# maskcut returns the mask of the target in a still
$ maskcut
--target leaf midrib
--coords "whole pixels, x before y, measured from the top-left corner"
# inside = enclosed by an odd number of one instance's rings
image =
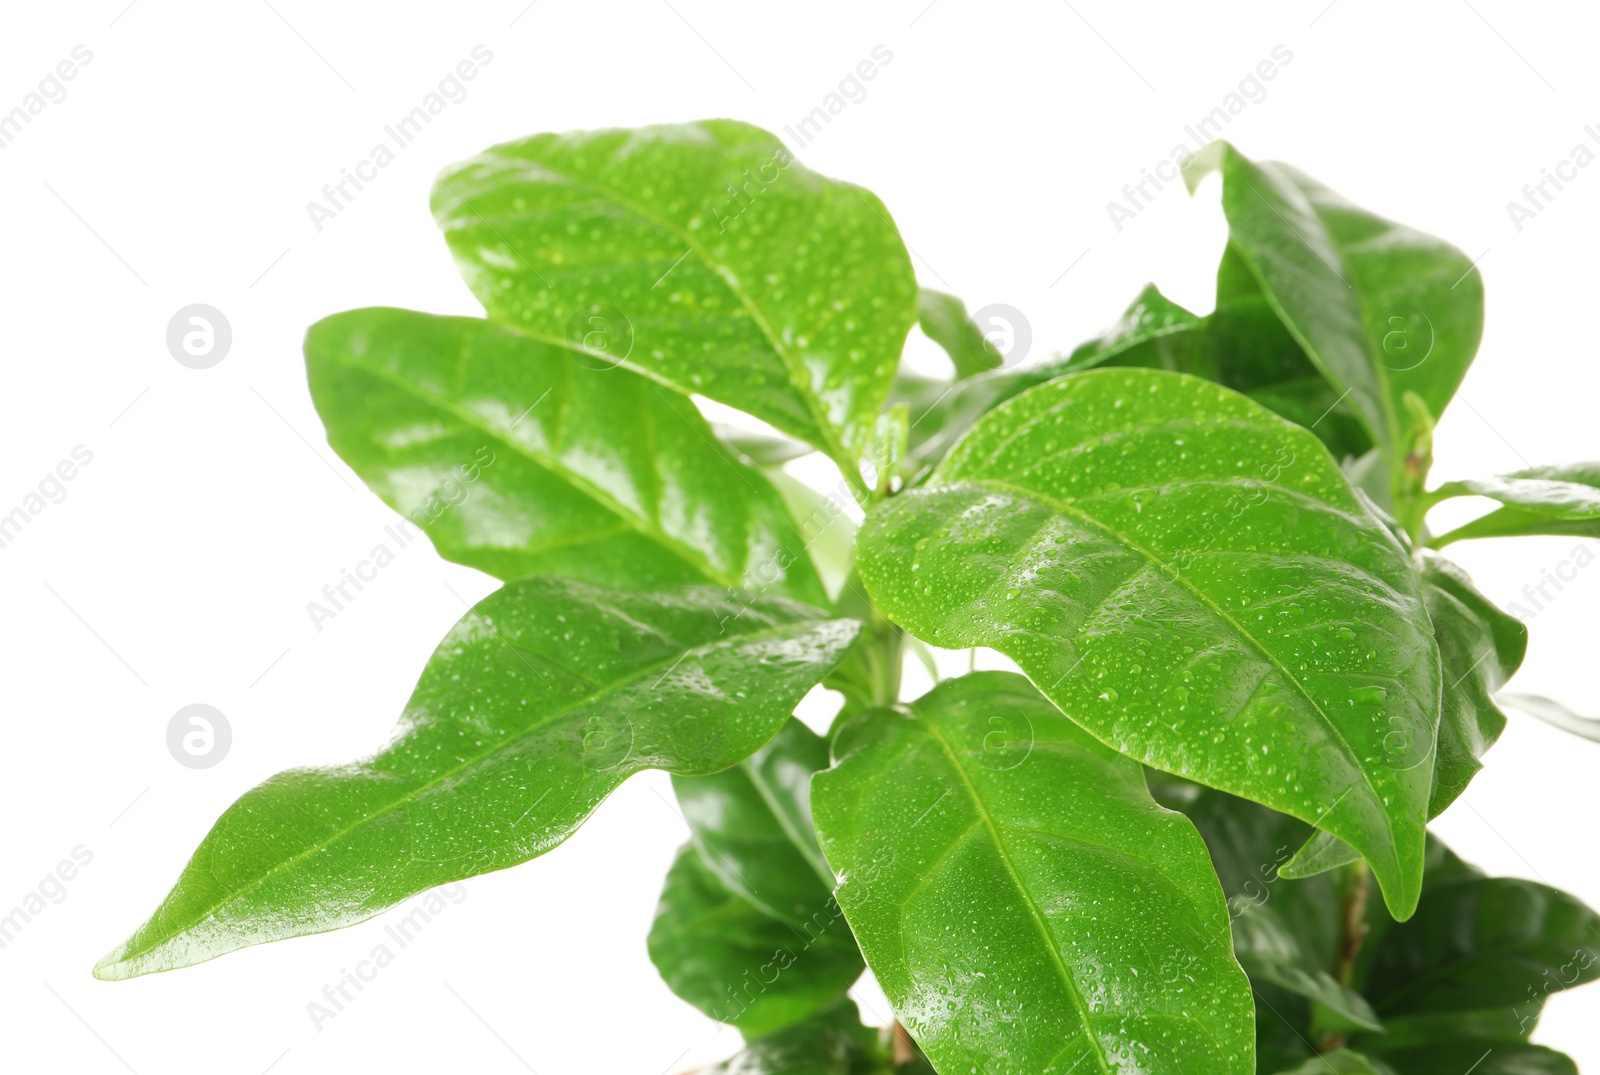
[[[536,162],[553,175],[604,200],[608,200],[682,241],[699,260],[710,267],[751,317],[784,367],[791,387],[800,395],[816,429],[826,442],[825,449],[841,463],[851,457],[826,418],[826,410],[807,385],[798,380],[806,370],[803,358],[791,352],[752,297],[737,283],[738,275],[732,268],[713,256],[689,231],[600,181],[579,177],[541,156]]]
[[[126,953],[118,962],[125,963],[148,955],[263,884],[271,878],[336,843],[363,826],[418,798],[424,793],[530,735],[660,670],[670,671],[697,649],[708,649],[728,641],[756,639],[781,633],[802,625],[813,627],[830,621],[822,620],[799,620],[741,634],[721,636],[709,642],[685,647],[673,661],[663,659],[642,667],[634,674],[609,684],[545,715],[537,722],[501,739],[488,749],[436,774],[379,809],[364,815],[345,827],[272,867],[246,885],[230,892],[177,929],[168,931],[166,936],[137,952]]]
[[[1291,685],[1332,733],[1365,783],[1374,803],[1385,820],[1392,851],[1398,865],[1398,844],[1380,793],[1372,781],[1371,775],[1360,763],[1359,756],[1337,725],[1312,696],[1309,691],[1269,649],[1208,595],[1188,581],[1184,575],[1158,555],[1119,530],[1064,501],[998,479],[969,478],[962,480],[983,488],[1042,502],[1058,513],[1074,518],[1098,530],[1126,548],[1142,556],[1163,575],[1189,592],[1246,641]]]
[[[935,720],[921,715],[917,723],[926,730],[944,753],[986,830],[1004,869],[1021,897],[1024,907],[1076,1009],[1084,1037],[1089,1041],[1102,1073],[1108,1075],[1112,1072],[1102,1046],[1094,1032],[1086,1002],[1064,962],[1040,910],[1011,860],[997,826],[954,750]]]

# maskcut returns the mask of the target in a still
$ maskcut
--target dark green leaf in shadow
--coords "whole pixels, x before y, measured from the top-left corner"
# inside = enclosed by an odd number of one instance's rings
[[[650,957],[673,992],[711,1017],[736,1026],[750,1038],[767,1034],[806,1019],[840,996],[859,976],[865,965],[840,911],[827,894],[803,928],[775,918],[728,889],[692,844],[682,848],[667,878],[648,941]]]

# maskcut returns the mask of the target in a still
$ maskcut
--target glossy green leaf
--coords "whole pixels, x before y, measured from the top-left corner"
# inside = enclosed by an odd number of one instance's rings
[[[1107,366],[1150,368],[1193,374],[1245,393],[1275,412],[1314,431],[1336,456],[1361,455],[1372,443],[1337,391],[1320,375],[1259,290],[1228,295],[1213,313],[1200,318],[1167,298],[1149,284],[1107,332],[1075,348],[1069,356],[1031,368],[997,371],[954,384],[901,375],[891,397],[911,407],[911,465],[905,469],[909,481],[925,475],[975,422],[993,408],[1029,388],[1064,375]]]
[[[717,587],[694,587],[659,593],[631,593],[558,578],[537,577],[513,582],[477,604],[457,623],[430,658],[389,745],[371,757],[348,765],[285,771],[248,792],[220,816],[153,917],[94,969],[101,978],[122,978],[196,963],[244,946],[353,925],[433,886],[518,864],[559,845],[627,777],[648,767],[695,775],[717,772],[747,756],[776,734],[802,696],[835,665],[857,634],[856,621],[819,619],[816,611],[787,599],[731,594]]]
[[[886,1048],[878,1042],[875,1031],[861,1025],[854,1002],[845,1000],[809,1021],[751,1041],[741,1052],[723,1062],[704,1069],[700,1075],[891,1075],[918,1075],[914,1070],[891,1068]]]
[[[1478,592],[1465,572],[1449,561],[1430,552],[1422,560],[1423,594],[1441,656],[1443,680],[1441,712],[1428,816],[1430,820],[1443,812],[1464,790],[1483,765],[1480,760],[1504,729],[1506,719],[1493,695],[1519,667],[1526,652],[1527,630],[1520,621],[1504,612]],[[1307,877],[1357,861],[1360,855],[1347,843],[1326,832],[1318,832],[1284,868],[1285,877]]]
[[[434,185],[433,208],[464,277],[494,319],[550,341],[578,340],[605,363],[625,365],[674,387],[736,406],[852,465],[889,390],[907,333],[917,316],[917,287],[908,254],[883,205],[869,191],[809,171],[771,134],[738,121],[713,120],[691,124],[538,136],[497,146],[446,170]]]
[[[954,383],[904,374],[896,380],[890,401],[907,405],[910,413],[910,451],[901,471],[910,483],[926,476],[968,429],[988,411],[1027,389],[1060,376],[1112,363],[1127,356],[1125,364],[1177,369],[1187,361],[1167,351],[1185,352],[1194,348],[1192,338],[1205,322],[1148,285],[1118,320],[1099,337],[1077,347],[1070,355],[1035,367],[989,371]]]
[[[926,485],[895,497],[871,511],[860,534],[860,574],[883,611],[912,634],[943,647],[990,646],[1012,657],[1064,712],[1111,747],[1151,765],[1274,807],[1346,838],[1371,861],[1391,907],[1405,917],[1418,896],[1441,682],[1438,653],[1411,557],[1359,500],[1317,438],[1233,392],[1194,378],[1146,370],[1097,370],[1049,382],[997,408],[976,425]]]
[[[1432,540],[1431,545],[1438,548],[1461,539],[1546,534],[1600,537],[1600,463],[1590,462],[1555,466],[1536,467],[1488,479],[1459,481],[1444,484],[1432,496],[1433,501],[1461,495],[1480,495],[1496,500],[1506,505]]]
[[[1600,917],[1574,897],[1548,886],[1515,878],[1490,878],[1467,873],[1428,887],[1412,920],[1388,926],[1365,955],[1356,983],[1381,1017],[1517,1007],[1600,977]]]
[[[923,333],[947,353],[955,367],[957,379],[966,378],[996,368],[1001,364],[1002,356],[985,338],[981,329],[969,317],[962,299],[932,289],[921,288],[918,299],[918,323]]]
[[[1225,905],[1202,842],[1188,821],[1151,800],[1139,766],[1094,741],[1013,673],[983,672],[944,682],[903,711],[873,710],[855,717],[836,737],[836,766],[814,778],[813,804],[824,851],[840,880],[838,899],[880,984],[907,1028],[940,1071],[1097,1075],[1125,1069],[1192,1074],[1253,1071],[1253,1018],[1247,981],[1232,958]]]
[[[799,926],[807,923],[830,902],[834,880],[815,838],[809,803],[811,774],[828,766],[827,742],[793,718],[767,744],[734,767],[709,776],[672,778],[678,801],[704,863],[726,887],[774,918]]]
[[[825,604],[826,596],[778,493],[762,475],[734,460],[716,441],[706,422],[687,399],[623,369],[597,368],[590,357],[519,335],[480,319],[443,317],[379,307],[337,314],[312,326],[305,344],[311,391],[333,447],[387,503],[426,531],[442,555],[507,580],[533,574],[560,574],[608,585],[639,587],[705,580]]]
[[[1076,372],[1112,363],[1189,372],[1196,341],[1203,337],[1206,320],[1170,300],[1152,284],[1146,286],[1117,322],[1098,337],[1078,346],[1060,367],[1061,372]]]
[[[778,920],[729,889],[693,844],[683,847],[670,870],[648,941],[650,957],[675,993],[715,1019],[735,1025],[748,1036],[764,1035],[804,1020],[841,995],[863,971],[862,957],[838,908],[826,894],[802,929]]]
[[[1442,414],[1476,353],[1482,331],[1483,289],[1470,259],[1452,245],[1360,209],[1305,174],[1284,164],[1250,161],[1228,143],[1213,142],[1184,172],[1191,188],[1209,171],[1219,171],[1223,179],[1222,200],[1230,231],[1230,245],[1312,361],[1340,392],[1345,392],[1386,457],[1398,487],[1407,446],[1404,393],[1415,391],[1433,416]]]

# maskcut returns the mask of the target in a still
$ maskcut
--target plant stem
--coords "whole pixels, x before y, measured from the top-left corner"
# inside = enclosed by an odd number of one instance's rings
[[[1365,916],[1370,887],[1369,874],[1365,861],[1358,861],[1347,868],[1347,887],[1342,899],[1339,944],[1336,960],[1336,979],[1347,988],[1351,986],[1356,960],[1368,931]]]
[[[1351,987],[1357,959],[1368,931],[1366,920],[1366,909],[1370,891],[1370,881],[1368,869],[1364,861],[1358,861],[1345,868],[1341,897],[1339,931],[1335,956],[1334,976],[1346,989]],[[1346,1043],[1343,1033],[1330,1033],[1318,1044],[1318,1053],[1325,1053],[1341,1047]]]

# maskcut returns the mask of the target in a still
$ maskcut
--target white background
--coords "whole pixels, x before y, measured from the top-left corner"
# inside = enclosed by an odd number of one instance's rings
[[[1213,188],[1194,199],[1171,187],[1118,233],[1104,208],[1281,43],[1294,59],[1226,132],[1248,154],[1291,161],[1363,205],[1449,239],[1481,262],[1490,298],[1483,351],[1437,437],[1440,480],[1600,456],[1593,311],[1600,167],[1589,168],[1519,234],[1505,206],[1600,124],[1593,8],[1481,0],[1122,4],[1096,0],[745,3],[552,0],[438,4],[102,0],[9,8],[0,44],[0,111],[9,110],[79,43],[94,59],[0,156],[5,388],[0,404],[0,514],[81,443],[94,460],[0,557],[0,652],[5,654],[0,910],[11,907],[79,843],[94,860],[0,955],[0,1063],[9,1068],[153,1072],[523,1071],[668,1073],[732,1051],[737,1039],[671,996],[643,950],[661,877],[684,832],[659,773],[629,782],[571,842],[535,863],[481,878],[338,1017],[315,1029],[305,1006],[382,939],[384,920],[123,983],[94,982],[88,969],[152,910],[213,818],[246,787],[285,767],[350,760],[381,744],[435,640],[493,581],[414,544],[319,634],[304,606],[380,539],[391,515],[327,449],[306,389],[298,343],[308,322],[369,303],[476,313],[426,210],[435,171],[488,145],[533,132],[735,116],[778,130],[801,119],[878,43],[894,53],[867,93],[798,154],[811,167],[870,186],[894,212],[924,283],[1026,312],[1037,358],[1099,331],[1150,278],[1189,307],[1207,310],[1224,232]],[[1468,858],[1495,872],[1545,879],[1600,905],[1594,774],[1600,748],[1516,716],[1483,773],[1437,827]],[[1583,573],[1535,618],[1530,656],[1515,686],[1600,712],[1595,671],[1600,568]],[[481,42],[495,57],[455,104],[319,234],[304,208]],[[1458,557],[1502,604],[1572,553],[1572,538],[1459,546]],[[205,772],[179,767],[164,745],[168,718],[191,701],[219,706],[235,733],[227,759]],[[163,342],[171,314],[196,301],[222,309],[235,337],[225,361],[202,373],[178,366]],[[1600,1064],[1594,990],[1557,997],[1537,1038]]]

